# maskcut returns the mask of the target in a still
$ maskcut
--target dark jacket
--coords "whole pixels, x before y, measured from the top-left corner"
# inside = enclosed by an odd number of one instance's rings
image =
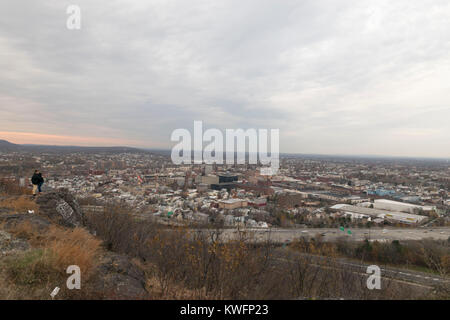
[[[35,173],[34,173],[31,179],[32,184],[36,185],[40,183],[40,179],[42,179],[42,175],[40,178],[39,174]]]
[[[43,184],[44,182],[44,180],[41,173],[38,174],[39,179],[38,184]]]

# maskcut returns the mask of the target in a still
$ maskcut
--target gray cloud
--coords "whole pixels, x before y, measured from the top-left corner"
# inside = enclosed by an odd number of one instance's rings
[[[131,140],[138,146],[171,147],[170,134],[176,128],[192,128],[194,120],[203,120],[205,127],[232,128],[280,128],[281,152],[374,154],[450,157],[450,94],[450,4],[446,1],[334,1],[330,0],[300,1],[153,1],[76,1],[82,12],[82,30],[71,31],[66,28],[66,8],[72,1],[45,1],[5,0],[0,3],[0,114],[0,131],[28,132],[66,136],[90,136]]]

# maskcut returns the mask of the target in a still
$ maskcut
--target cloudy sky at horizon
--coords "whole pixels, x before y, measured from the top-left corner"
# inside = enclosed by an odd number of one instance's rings
[[[202,120],[206,128],[280,128],[280,152],[302,153],[450,157],[450,2],[446,0],[340,0],[312,0],[296,1],[254,0],[202,1],[74,0],[2,0],[0,6],[0,138],[17,143],[32,143],[86,145],[124,145],[142,147],[169,148],[176,143],[170,141],[171,132],[178,128],[193,129],[193,120]],[[81,7],[81,30],[68,30],[66,9],[71,3]]]

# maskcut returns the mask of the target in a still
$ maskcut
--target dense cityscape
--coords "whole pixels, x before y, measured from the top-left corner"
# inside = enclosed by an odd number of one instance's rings
[[[391,225],[399,227],[418,226],[449,226],[450,201],[449,197],[450,167],[448,160],[362,158],[282,155],[280,171],[274,176],[260,175],[257,165],[172,165],[169,152],[156,152],[130,149],[130,152],[65,152],[4,152],[0,154],[0,171],[2,179],[11,181],[23,187],[31,185],[30,178],[34,168],[39,168],[46,180],[43,190],[67,189],[83,203],[85,210],[101,210],[106,203],[119,202],[133,208],[133,212],[143,218],[156,218],[167,222],[221,225],[225,227],[267,228],[272,227],[338,227],[343,224],[358,227]]]

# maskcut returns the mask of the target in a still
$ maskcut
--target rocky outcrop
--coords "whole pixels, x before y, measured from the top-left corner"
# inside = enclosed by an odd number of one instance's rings
[[[58,189],[58,190],[45,193],[39,196],[36,200],[36,202],[39,206],[39,215],[47,217],[52,221],[66,227],[78,227],[83,226],[84,219],[82,211],[76,199],[65,189]]]
[[[38,230],[42,232],[46,230],[51,224],[49,220],[43,217],[34,214],[26,213],[18,213],[0,212],[0,223],[4,223],[5,228],[7,229],[25,222],[29,223],[33,229]]]
[[[132,262],[128,256],[109,252],[109,253],[102,257],[101,263],[97,269],[97,278],[95,286],[96,291],[102,292],[107,296],[113,297],[115,299],[140,299],[144,298],[149,294],[145,288],[145,274],[137,265]]]
[[[57,224],[65,228],[84,227],[84,216],[75,198],[66,190],[58,190],[42,194],[36,200],[38,208],[35,213],[31,211],[21,212],[5,208],[0,208],[0,263],[3,257],[20,253],[34,248],[30,243],[17,234],[13,235],[14,227],[24,223],[30,224],[32,229],[43,234],[53,225]],[[128,256],[101,249],[97,256],[99,260],[88,283],[94,295],[103,299],[143,299],[149,296],[146,288],[146,276],[141,267]]]

